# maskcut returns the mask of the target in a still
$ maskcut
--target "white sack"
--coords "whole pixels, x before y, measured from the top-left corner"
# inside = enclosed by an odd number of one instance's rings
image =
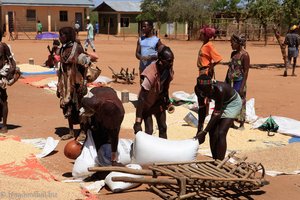
[[[139,178],[143,178],[143,176],[119,172],[112,172],[108,174],[105,179],[105,184],[110,188],[112,192],[120,192],[136,187],[140,185],[140,183],[133,183],[117,181],[112,181],[112,177],[122,177]],[[129,164],[125,166],[132,169],[140,170],[143,168],[139,165],[135,164]]]
[[[98,161],[96,148],[92,135],[92,133],[89,129],[87,132],[87,139],[84,144],[82,151],[80,155],[75,161],[74,166],[73,164],[72,176],[76,178],[85,178],[91,175],[96,172],[92,172],[88,171],[89,166],[90,167],[94,167],[99,166],[99,162]]]
[[[246,122],[252,123],[256,121],[258,118],[257,114],[256,116],[255,107],[255,100],[256,99],[253,98],[249,99],[246,103]]]
[[[118,147],[117,152],[118,156],[117,158],[117,162],[121,163],[124,165],[131,163],[131,158],[130,151],[131,153],[131,148],[133,141],[129,139],[119,139]],[[106,166],[111,165],[111,144],[105,144],[101,146],[98,151],[98,159],[101,166]]]
[[[197,96],[194,94],[196,93],[190,94],[183,91],[176,91],[172,93],[173,98],[178,101],[196,102],[197,102]]]
[[[169,140],[150,135],[140,131],[136,134],[133,146],[133,154],[132,163],[141,164],[141,165],[145,164],[149,164],[161,162],[178,162],[191,161],[195,159],[197,155],[199,145],[198,140],[191,139],[181,140]]]
[[[279,127],[280,128],[276,131],[279,133],[287,134],[288,135],[300,137],[300,121],[295,120],[290,118],[276,116],[272,116],[272,117],[276,123]],[[263,124],[269,117],[265,118],[259,118],[252,126],[253,129],[257,128]]]

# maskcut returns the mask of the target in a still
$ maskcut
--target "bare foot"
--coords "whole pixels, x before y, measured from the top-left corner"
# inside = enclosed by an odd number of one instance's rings
[[[295,73],[290,76],[297,76]]]
[[[61,139],[62,140],[66,140],[70,139],[74,137],[74,131],[72,130],[70,130],[68,134],[62,136]]]

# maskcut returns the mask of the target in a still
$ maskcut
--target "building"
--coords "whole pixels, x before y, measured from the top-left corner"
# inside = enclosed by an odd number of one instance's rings
[[[142,12],[140,8],[141,2],[133,1],[112,1],[108,0],[104,1],[93,10],[98,12],[99,30],[100,33],[105,34],[120,35],[125,34],[123,35],[138,34],[138,23],[135,18]]]
[[[83,28],[85,17],[89,15],[89,8],[94,6],[93,0],[28,0],[1,0],[1,20],[2,28],[8,35],[10,31],[15,33],[22,32],[36,32],[36,26],[38,19],[43,25],[43,31],[48,32],[54,32],[58,31],[61,27],[68,26],[73,26],[77,20]]]

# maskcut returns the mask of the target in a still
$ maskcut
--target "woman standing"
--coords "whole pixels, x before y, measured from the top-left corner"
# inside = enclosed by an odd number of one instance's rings
[[[231,46],[233,50],[231,54],[231,59],[229,63],[229,67],[227,72],[226,81],[229,84],[237,91],[242,99],[242,103],[243,102],[241,111],[238,117],[237,116],[237,120],[240,124],[239,127],[238,127],[233,124],[233,128],[243,128],[244,126],[245,119],[246,115],[246,83],[247,81],[250,64],[250,58],[248,53],[245,49],[246,42],[246,38],[242,35],[233,34],[230,41],[231,41]]]
[[[208,75],[212,78],[213,78],[215,65],[219,63],[222,59],[222,58],[213,45],[213,43],[209,40],[215,36],[215,29],[213,28],[205,27],[200,30],[200,40],[204,42],[200,49],[198,54],[197,65],[197,66],[199,70],[199,75],[204,74]]]

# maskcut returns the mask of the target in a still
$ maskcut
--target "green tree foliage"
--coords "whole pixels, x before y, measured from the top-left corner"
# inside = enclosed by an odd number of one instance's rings
[[[163,23],[167,21],[167,14],[166,9],[170,0],[143,0],[141,4],[141,7],[142,13],[136,17],[138,21],[146,20],[150,20],[158,22]]]
[[[289,26],[286,27],[290,27],[292,25],[297,24],[299,23],[300,15],[300,0],[284,0],[282,4],[283,18],[283,23]]]
[[[210,14],[209,10],[211,5],[211,1],[201,0],[170,0],[169,5],[167,9],[168,18],[172,21],[185,23],[186,21],[188,24],[188,40],[190,40],[194,26],[195,22],[202,22],[208,20],[210,16]]]
[[[265,45],[267,45],[267,28],[269,24],[273,25],[274,24],[278,24],[280,19],[280,11],[281,13],[280,5],[278,1],[279,0],[252,0],[249,4],[249,16],[258,20],[262,26],[264,30],[265,41]]]

